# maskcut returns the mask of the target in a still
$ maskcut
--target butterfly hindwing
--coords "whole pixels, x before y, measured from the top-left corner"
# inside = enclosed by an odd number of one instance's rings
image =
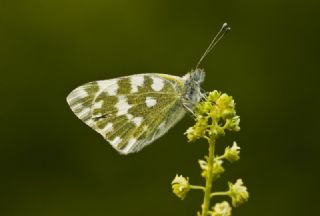
[[[99,92],[99,86],[95,83],[97,82],[91,82],[80,86],[72,91],[67,97],[67,101],[71,109],[79,119],[80,119],[84,122],[91,127],[94,123],[91,117],[92,117],[91,113],[93,101],[94,101],[95,97]]]
[[[79,87],[69,94],[67,100],[74,113],[83,121],[99,133],[117,150],[122,154],[126,154],[138,151],[165,133],[177,122],[182,118],[185,112],[180,102],[180,97],[183,90],[183,82],[182,78],[163,74],[141,74],[108,80],[92,82]]]

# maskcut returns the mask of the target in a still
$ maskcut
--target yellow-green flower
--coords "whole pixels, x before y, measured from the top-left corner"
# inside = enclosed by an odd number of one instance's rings
[[[223,161],[218,159],[215,159],[212,169],[213,177],[214,180],[218,179],[220,176],[225,170],[222,165],[223,163]],[[207,177],[208,168],[208,164],[207,161],[203,160],[198,160],[200,167],[202,170],[201,176],[205,178]]]
[[[171,184],[172,185],[173,193],[177,195],[177,196],[183,200],[186,196],[190,189],[189,179],[184,177],[181,175],[176,175],[174,179]]]
[[[239,124],[241,119],[236,114],[235,107],[235,103],[232,97],[226,94],[222,94],[218,91],[214,91],[209,93],[207,97],[196,106],[195,110],[196,122],[194,126],[189,128],[186,132],[187,137],[190,143],[191,142],[201,138],[217,139],[219,137],[225,134],[225,130],[236,131],[240,130]]]
[[[233,144],[231,148],[229,147],[230,146],[226,147],[225,151],[224,156],[228,161],[233,162],[234,162],[240,159],[240,155],[239,157],[240,152],[240,148],[235,141],[234,143],[233,141]]]
[[[231,117],[235,115],[235,103],[232,97],[233,96],[229,96],[226,94],[222,94],[216,101],[216,103],[219,108],[221,112],[221,114],[220,112],[222,118],[227,118]]]
[[[240,131],[240,125],[239,127],[240,122],[240,118],[239,116],[235,116],[229,119],[226,119],[225,126],[224,124],[224,129],[226,129],[232,131]]]
[[[223,163],[223,161],[219,159],[215,159],[213,166],[213,171],[212,169],[213,175],[213,179],[215,180],[219,178],[220,178],[221,175],[225,170],[222,165]]]
[[[247,187],[244,186],[243,183],[242,179],[238,179],[235,184],[229,182],[229,191],[228,195],[231,197],[232,201],[232,204],[235,208],[236,207],[242,204],[247,201],[249,197],[249,193],[247,191]]]
[[[219,91],[215,90],[211,92],[210,92],[207,97],[207,100],[213,103],[215,103],[217,101],[221,94]]]
[[[196,119],[196,124],[192,127],[189,128],[185,133],[187,136],[189,142],[192,142],[205,136],[208,125],[208,118],[210,117],[207,117],[199,115]]]
[[[231,213],[232,209],[228,202],[227,201],[223,201],[223,202],[215,204],[215,206],[213,208],[212,216],[231,216]]]

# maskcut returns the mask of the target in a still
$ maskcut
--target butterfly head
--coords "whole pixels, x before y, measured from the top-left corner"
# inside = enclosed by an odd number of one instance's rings
[[[204,81],[205,75],[205,71],[202,69],[196,69],[190,73],[190,79],[199,84],[199,85]]]
[[[200,101],[202,97],[201,88],[200,84],[204,81],[205,75],[205,71],[197,68],[184,76],[185,83],[184,87],[185,85],[184,91],[182,97],[182,103],[184,107],[188,110],[193,110],[194,106]]]

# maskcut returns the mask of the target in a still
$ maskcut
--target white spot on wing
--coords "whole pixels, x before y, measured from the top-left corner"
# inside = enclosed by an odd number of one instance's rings
[[[130,77],[131,85],[131,93],[135,93],[138,92],[138,88],[139,86],[143,86],[144,80],[144,76],[140,75],[136,75],[138,76],[134,76]]]
[[[91,110],[90,108],[84,108],[84,109],[80,111],[77,115],[80,119],[82,119],[88,115],[90,114]]]
[[[91,125],[92,127],[95,122],[93,119],[87,119],[89,120],[85,121],[86,124],[91,127]]]
[[[117,145],[123,140],[121,138],[117,136],[117,137],[114,138],[114,140],[109,141],[114,148],[117,148]]]
[[[135,143],[136,144],[137,143],[137,139],[133,138],[131,138],[128,142],[124,149],[123,148],[122,153],[126,154],[130,153],[131,150]]]
[[[84,90],[85,89],[81,87],[77,89],[76,94],[75,96],[79,97],[84,98],[88,96],[88,92]]]
[[[141,117],[136,117],[131,120],[137,125],[135,126],[140,126],[142,122],[143,118]]]
[[[115,104],[115,108],[117,108],[118,112],[117,111],[117,116],[124,115],[128,113],[128,111],[132,106],[128,104],[127,99],[126,97],[122,96],[118,96],[118,101],[116,105]]]
[[[147,107],[151,107],[155,105],[157,102],[154,98],[150,97],[146,97],[145,104],[146,102]]]
[[[103,100],[101,100],[98,102],[93,103],[92,108],[95,109],[101,109],[103,104]]]
[[[102,133],[103,137],[104,136],[108,133],[112,131],[113,129],[113,124],[109,122],[104,128],[99,131]]]
[[[161,91],[163,89],[164,85],[164,80],[160,78],[156,77],[151,77],[153,81],[152,86],[151,84],[151,88],[155,91]]]
[[[119,87],[118,84],[118,79],[113,79],[111,80],[107,80],[97,81],[97,85],[99,86],[100,91],[104,91],[108,93],[108,95],[113,96],[117,94],[117,91]]]
[[[133,115],[129,114],[126,115],[129,121],[130,120],[133,118]]]
[[[84,109],[82,108],[84,108],[82,104],[83,103],[79,103],[70,107],[74,110]]]
[[[73,91],[68,95],[67,100],[67,101],[69,104],[75,101],[75,100],[79,100],[79,98],[82,99],[87,97],[88,95],[87,91],[84,90],[84,87],[79,87]]]

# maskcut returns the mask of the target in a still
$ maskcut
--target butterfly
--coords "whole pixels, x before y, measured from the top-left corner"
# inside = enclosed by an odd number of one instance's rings
[[[215,37],[198,63],[195,70],[191,71],[182,77],[165,74],[152,73],[138,74],[111,79],[90,82],[80,86],[72,91],[67,97],[67,102],[75,115],[90,127],[100,134],[121,154],[129,154],[139,151],[162,136],[180,120],[188,111],[192,113],[195,106],[201,99],[204,95],[201,91],[201,84],[204,80],[205,76],[204,70],[198,68],[201,61],[211,50],[229,28],[224,24],[220,31]]]
[[[122,154],[137,152],[163,135],[181,119],[185,115],[187,110],[193,110],[194,105],[198,103],[201,98],[200,83],[204,80],[205,72],[200,69],[196,70],[181,77],[164,74],[148,73],[122,77],[113,79],[90,82],[79,87],[72,91],[67,97],[67,101],[71,109],[76,115],[80,119],[100,134],[118,151]]]

